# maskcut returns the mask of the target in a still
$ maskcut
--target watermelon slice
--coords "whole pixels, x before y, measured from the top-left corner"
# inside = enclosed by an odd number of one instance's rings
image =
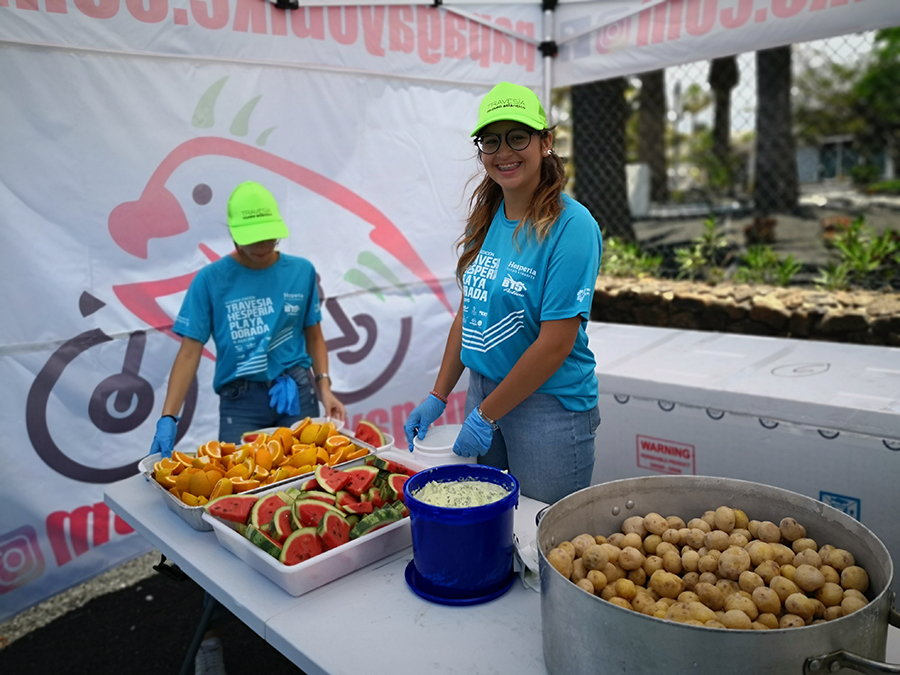
[[[246,523],[250,515],[252,509],[258,498],[254,495],[239,494],[235,495],[227,495],[219,497],[209,502],[203,506],[206,512],[212,515],[224,520],[241,524]]]
[[[378,427],[374,424],[366,420],[362,420],[358,425],[353,435],[358,439],[374,447],[379,448],[386,445],[386,438]]]
[[[323,550],[321,541],[318,536],[316,528],[312,527],[306,527],[297,530],[291,534],[283,544],[279,560],[286,565],[294,565],[309,559],[317,555],[321,554]]]
[[[300,487],[300,492],[313,491],[319,489],[319,484],[316,478],[312,477],[303,483]]]
[[[350,539],[354,539],[396,522],[402,519],[402,515],[390,506],[387,505],[374,511],[370,514],[363,516],[357,524],[350,530]]]
[[[283,543],[286,539],[294,530],[290,506],[285,506],[276,510],[267,527],[267,532],[276,540]]]
[[[350,525],[343,516],[336,513],[326,513],[319,523],[317,529],[317,533],[324,547],[327,551],[343,544],[349,542]]]
[[[370,488],[378,475],[380,470],[376,467],[364,465],[343,469],[343,473],[347,475],[348,479],[344,487],[346,491],[358,497],[360,496]]]
[[[317,490],[311,490],[313,491],[301,492],[297,497],[297,499],[317,499],[326,503],[334,505],[336,501],[336,495]]]
[[[359,498],[353,495],[345,490],[340,490],[334,495],[335,499],[334,504],[339,507],[343,507],[344,504],[356,504],[360,502]]]
[[[265,532],[251,525],[246,526],[245,536],[249,541],[274,557],[279,558],[282,551],[282,545]]]
[[[358,501],[354,503],[346,503],[341,505],[341,508],[348,513],[353,514],[368,514],[373,512],[374,508],[374,504],[369,501]]]
[[[311,499],[302,499],[296,501],[291,505],[292,509],[292,516],[294,523],[294,529],[301,529],[307,527],[316,527],[327,512],[333,512],[339,515],[344,515],[342,511],[336,507],[319,500]]]
[[[333,494],[344,487],[351,478],[344,471],[333,468],[323,464],[317,466],[315,475],[318,485],[327,492]]]
[[[259,498],[253,506],[250,515],[249,524],[258,529],[264,529],[268,524],[277,510],[288,504],[276,493]]]
[[[401,501],[405,501],[403,487],[405,483],[409,478],[409,476],[405,474],[401,474],[391,473],[387,480],[387,485],[394,494],[392,501],[400,500]]]
[[[369,455],[365,460],[365,463],[387,471],[391,473],[402,473],[412,477],[417,472],[397,462],[373,455]]]

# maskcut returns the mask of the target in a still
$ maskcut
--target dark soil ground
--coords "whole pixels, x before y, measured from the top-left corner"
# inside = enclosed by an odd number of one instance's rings
[[[158,675],[179,673],[202,613],[204,591],[191,580],[179,582],[154,572],[149,576],[121,590],[102,595],[17,639],[0,651],[0,672],[4,675],[33,675],[42,674],[65,675]],[[229,674],[262,673],[269,675],[303,675],[302,671],[240,621],[227,613],[216,624],[224,649],[225,668]]]

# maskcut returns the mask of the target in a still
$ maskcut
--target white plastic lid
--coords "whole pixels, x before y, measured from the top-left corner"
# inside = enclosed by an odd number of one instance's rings
[[[416,435],[413,441],[415,457],[425,464],[472,463],[472,459],[459,456],[453,453],[453,446],[462,428],[459,424],[446,425],[434,426],[428,429],[425,439],[420,439]]]

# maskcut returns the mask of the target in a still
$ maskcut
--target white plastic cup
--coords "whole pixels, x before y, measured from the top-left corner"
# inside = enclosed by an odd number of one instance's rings
[[[417,461],[429,467],[450,464],[461,464],[476,463],[474,459],[456,455],[453,451],[453,446],[463,426],[458,424],[433,426],[428,429],[425,438],[420,440],[416,434],[413,443],[414,447],[413,456]]]

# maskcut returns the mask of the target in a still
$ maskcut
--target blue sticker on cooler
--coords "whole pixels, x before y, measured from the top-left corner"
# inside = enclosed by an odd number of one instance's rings
[[[861,505],[861,500],[857,498],[830,492],[820,491],[819,500],[826,504],[835,508],[858,520],[860,519]]]

